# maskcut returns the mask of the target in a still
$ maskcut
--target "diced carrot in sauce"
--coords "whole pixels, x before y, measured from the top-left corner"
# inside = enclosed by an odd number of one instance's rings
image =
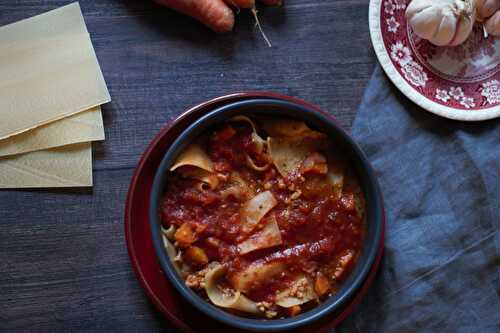
[[[183,223],[175,233],[174,237],[179,247],[184,248],[188,247],[190,245],[195,242],[197,238],[195,233],[192,229],[189,223]]]
[[[188,263],[193,265],[196,266],[203,266],[207,264],[209,260],[204,250],[196,246],[189,246],[184,254],[184,258]]]
[[[300,305],[295,305],[287,309],[289,317],[290,316],[296,316],[301,313],[301,309]]]
[[[317,295],[321,297],[322,296],[326,294],[331,288],[330,284],[328,280],[323,274],[319,273],[318,273],[315,280],[314,289]]]
[[[338,261],[338,265],[336,269],[335,270],[334,275],[337,279],[341,278],[343,274],[346,270],[350,264],[353,258],[353,252],[351,251],[346,251],[346,253],[341,256]]]

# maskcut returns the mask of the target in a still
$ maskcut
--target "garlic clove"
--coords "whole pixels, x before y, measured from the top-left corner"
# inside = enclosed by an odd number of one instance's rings
[[[423,10],[425,9],[433,6],[432,0],[422,0],[418,1],[411,1],[407,8],[405,15],[408,20],[412,18],[415,15],[419,13]]]
[[[485,26],[487,33],[496,36],[500,36],[500,11],[497,11],[495,14],[485,21]]]
[[[410,18],[409,22],[412,27],[414,32],[420,37],[424,39],[432,39],[436,34],[440,24],[441,19],[439,11],[436,7],[428,7],[419,12]]]
[[[473,23],[470,18],[466,17],[463,17],[459,19],[457,26],[455,35],[452,41],[451,41],[449,45],[454,46],[461,44],[468,38],[472,31],[473,25]]]
[[[455,16],[451,13],[448,15],[444,15],[438,28],[437,29],[436,33],[433,37],[429,39],[432,43],[436,45],[441,46],[449,45],[455,36],[457,27],[457,20]]]
[[[496,0],[476,0],[476,5],[478,12],[478,17],[484,20],[484,19],[488,18],[494,14],[494,13],[500,9],[500,1]]]
[[[483,10],[484,4],[487,0],[475,0],[475,4],[477,11],[477,17],[479,21],[482,21],[484,18],[483,14]]]

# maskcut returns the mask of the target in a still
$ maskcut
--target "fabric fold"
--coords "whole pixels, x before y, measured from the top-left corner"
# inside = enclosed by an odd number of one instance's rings
[[[338,328],[338,332],[498,332],[500,325],[500,126],[500,119],[481,122],[461,122],[444,119],[423,110],[405,98],[389,81],[378,65],[367,87],[351,132],[371,161],[378,175],[384,196],[387,220],[385,255],[377,278],[367,297],[354,314]]]

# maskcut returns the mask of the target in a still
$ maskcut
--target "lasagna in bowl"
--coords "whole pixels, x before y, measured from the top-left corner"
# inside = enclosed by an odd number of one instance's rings
[[[366,229],[364,197],[354,172],[340,150],[322,133],[310,128],[304,122],[292,119],[237,116],[206,131],[182,151],[171,166],[160,204],[161,231],[165,249],[176,270],[187,286],[208,302],[231,313],[251,318],[277,319],[294,316],[313,308],[335,293],[349,274],[360,255]]]

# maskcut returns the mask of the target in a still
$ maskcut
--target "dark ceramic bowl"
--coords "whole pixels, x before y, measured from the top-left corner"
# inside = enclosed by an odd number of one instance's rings
[[[170,147],[164,156],[154,178],[150,199],[149,216],[154,247],[162,268],[168,278],[183,297],[196,308],[207,315],[223,323],[240,329],[263,332],[291,330],[309,324],[342,308],[360,287],[370,271],[381,244],[384,219],[382,196],[372,167],[362,151],[349,135],[328,114],[288,101],[262,98],[235,102],[218,108],[200,118],[185,130]],[[268,320],[262,319],[250,319],[228,313],[210,304],[187,287],[182,279],[176,272],[163,246],[160,227],[161,223],[159,216],[160,199],[165,187],[169,169],[180,152],[197,137],[215,124],[220,123],[237,115],[257,116],[262,115],[279,117],[284,116],[302,120],[314,128],[328,135],[331,141],[337,145],[356,172],[366,200],[366,212],[367,230],[361,254],[354,268],[337,293],[316,307],[295,317],[283,319]]]

